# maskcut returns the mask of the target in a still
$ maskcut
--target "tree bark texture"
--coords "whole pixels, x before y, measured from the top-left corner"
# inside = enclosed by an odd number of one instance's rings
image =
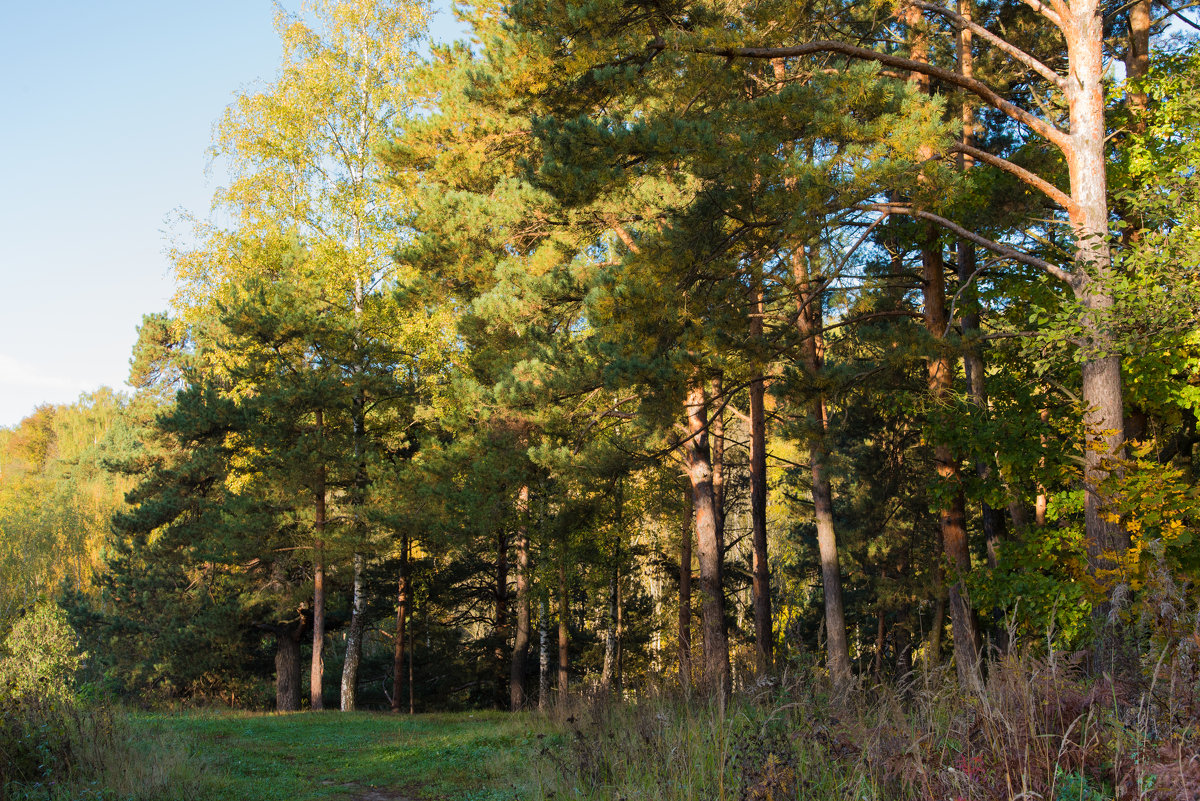
[[[279,627],[276,631],[276,653],[275,658],[276,680],[276,707],[278,712],[291,712],[300,710],[300,679],[301,673],[300,638],[303,632],[302,627]]]
[[[508,553],[509,539],[506,532],[501,531],[497,534],[496,547],[496,567],[494,593],[494,629],[493,636],[495,644],[493,654],[496,685],[495,703],[499,707],[503,707],[508,699],[503,696],[504,681],[501,677],[508,673],[510,666],[505,656],[505,648],[508,631],[508,574],[509,570]]]
[[[711,380],[710,422],[713,501],[718,539],[724,544],[726,509],[725,458],[723,378],[719,376]]]
[[[934,462],[946,496],[938,515],[944,551],[956,575],[949,589],[950,612],[957,672],[960,683],[967,688],[978,687],[978,631],[965,580],[971,569],[969,544],[967,539],[965,505],[958,462],[948,445],[936,444],[934,448]],[[922,252],[926,328],[935,341],[943,341],[949,323],[945,305],[944,263],[939,245],[934,242]],[[930,395],[936,403],[947,397],[952,390],[954,367],[953,358],[947,350],[940,348],[928,361],[928,384]],[[929,231],[931,238],[936,240],[936,232]]]
[[[569,591],[566,569],[566,557],[565,546],[559,556],[558,569],[558,578],[559,582],[558,593],[558,646],[557,687],[560,700],[565,699],[569,688]]]
[[[693,528],[694,515],[690,481],[685,490],[686,512],[681,533],[680,548],[678,626],[678,658],[681,684],[686,692],[692,688],[691,613],[692,594]]]
[[[847,686],[852,677],[840,576],[840,567],[834,519],[831,484],[827,470],[828,456],[826,449],[827,418],[823,394],[816,393],[811,403],[809,421],[811,431],[810,458],[811,489],[821,568],[826,634],[827,665],[834,686],[840,689]],[[802,356],[806,373],[814,384],[819,382],[823,365],[823,301],[811,276],[807,253],[799,246],[792,256],[793,278],[797,287],[798,316],[797,323],[802,340]]]
[[[326,523],[326,466],[322,462],[317,466],[314,484],[314,536],[313,559],[314,587],[313,610],[313,632],[310,677],[310,708],[314,711],[324,710],[323,686],[324,672],[325,608],[326,604],[324,534]],[[316,412],[316,426],[318,438],[323,434],[323,412],[319,408]]]
[[[525,706],[525,678],[531,631],[530,585],[531,581],[528,524],[529,490],[527,485],[521,487],[518,495],[517,510],[520,519],[514,542],[516,557],[516,625],[510,675],[510,702],[512,711],[518,711]]]
[[[366,559],[364,554],[356,552],[353,556],[353,579],[351,619],[347,630],[345,656],[341,681],[341,711],[352,711],[356,709],[358,676],[366,618],[365,571]]]
[[[545,712],[549,707],[550,669],[549,626],[547,602],[544,596],[539,601],[539,684],[538,707],[540,711]]]
[[[404,667],[406,624],[410,603],[410,585],[408,573],[409,539],[407,534],[402,534],[400,561],[398,577],[397,607],[393,654],[393,686],[391,708],[393,712],[399,712],[402,707],[402,694]]]
[[[707,440],[707,402],[702,384],[696,381],[689,390],[685,406],[688,437],[684,447],[684,455],[692,490],[699,568],[703,641],[703,684],[706,692],[717,698],[719,708],[722,712],[731,689],[731,678],[728,646],[724,616],[724,597],[722,577],[723,543],[721,538],[713,484],[713,471]]]
[[[754,611],[756,656],[758,671],[763,672],[770,670],[773,664],[773,640],[767,526],[767,481],[766,448],[765,381],[761,374],[751,380],[749,388],[750,442],[749,467],[750,489],[750,509],[752,529],[752,603]],[[765,308],[760,269],[756,283],[754,309],[749,325],[751,340],[762,340]]]

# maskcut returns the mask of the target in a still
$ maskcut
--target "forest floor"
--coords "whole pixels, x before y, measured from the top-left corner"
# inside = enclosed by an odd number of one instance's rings
[[[450,799],[469,801],[505,801],[530,797],[531,765],[551,729],[544,717],[478,711],[469,713],[408,715],[339,712],[282,714],[197,712],[152,716],[148,721],[189,751],[198,786],[186,795],[210,801],[305,801],[323,799],[334,801],[420,801]]]

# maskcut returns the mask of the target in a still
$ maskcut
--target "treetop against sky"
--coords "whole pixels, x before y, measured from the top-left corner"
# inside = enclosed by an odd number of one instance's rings
[[[6,77],[3,94],[9,122],[0,132],[0,283],[9,302],[0,320],[0,426],[13,426],[41,403],[66,403],[100,386],[125,387],[131,349],[143,314],[165,309],[175,289],[165,251],[179,211],[205,215],[215,188],[226,181],[222,168],[206,164],[213,124],[238,91],[274,77],[281,48],[272,24],[275,5],[269,0],[217,0],[164,3],[130,0],[100,4],[61,0],[34,4],[5,3],[0,9],[0,69]],[[437,2],[431,31],[434,39],[452,39],[458,30],[445,1]],[[299,11],[300,0],[280,2],[286,11]]]

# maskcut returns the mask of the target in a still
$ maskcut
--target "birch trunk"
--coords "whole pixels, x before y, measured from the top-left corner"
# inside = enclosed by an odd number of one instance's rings
[[[341,712],[356,710],[358,674],[361,659],[363,635],[365,630],[366,599],[365,594],[365,555],[356,552],[353,556],[353,603],[350,623],[347,632],[345,657],[341,682]]]
[[[323,687],[324,671],[325,609],[326,603],[324,537],[326,521],[326,479],[325,466],[322,461],[318,466],[314,487],[314,533],[313,566],[314,580],[312,649],[310,675],[310,708],[314,711],[324,710]],[[316,412],[316,427],[319,439],[323,433],[323,412],[319,408]]]

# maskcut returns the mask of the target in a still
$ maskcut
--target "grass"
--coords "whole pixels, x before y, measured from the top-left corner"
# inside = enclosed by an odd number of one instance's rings
[[[530,797],[530,773],[525,767],[548,730],[547,722],[532,716],[483,711],[471,713],[401,716],[378,713],[334,713],[265,714],[200,712],[145,717],[146,725],[166,729],[193,752],[197,767],[196,786],[187,796],[214,801],[307,801],[311,799],[462,799],[466,801],[505,801]]]

